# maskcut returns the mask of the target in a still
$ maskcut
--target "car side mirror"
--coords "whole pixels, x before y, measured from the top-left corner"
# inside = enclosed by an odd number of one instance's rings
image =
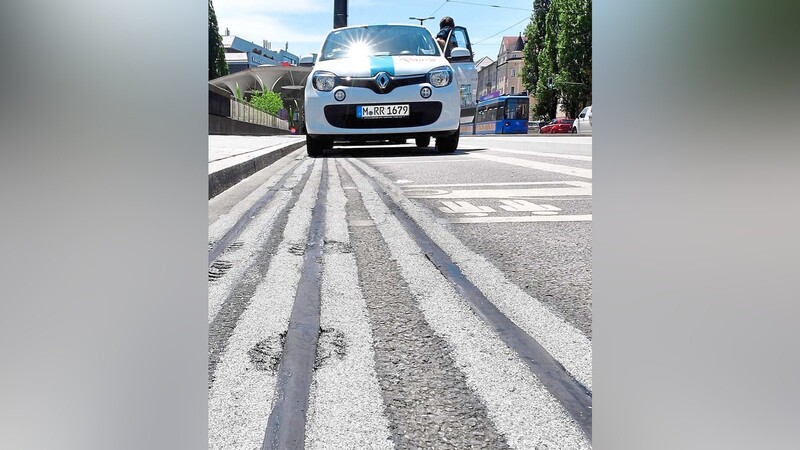
[[[306,54],[301,57],[298,64],[300,66],[313,66],[315,62],[315,55],[313,54]]]
[[[454,61],[469,60],[472,56],[471,52],[466,48],[460,47],[456,47],[451,50],[449,60]]]

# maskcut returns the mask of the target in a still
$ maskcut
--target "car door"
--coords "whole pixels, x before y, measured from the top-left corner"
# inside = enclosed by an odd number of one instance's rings
[[[576,127],[578,132],[585,131],[586,126],[588,123],[588,116],[587,118],[588,110],[588,106],[581,111],[576,119],[575,123],[575,127]]]
[[[461,124],[468,124],[473,122],[475,115],[477,102],[475,96],[478,80],[477,70],[474,63],[474,55],[466,28],[459,26],[455,26],[451,32],[447,42],[455,41],[456,47],[469,49],[469,56],[461,58],[454,58],[450,55],[451,51],[447,53],[447,58],[454,71],[454,80],[459,86],[461,102]]]

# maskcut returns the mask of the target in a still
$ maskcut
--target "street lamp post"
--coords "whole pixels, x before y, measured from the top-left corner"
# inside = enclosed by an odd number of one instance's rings
[[[424,21],[433,19],[436,17],[430,16],[432,17],[421,18],[413,17],[409,17],[410,20],[418,20],[420,21],[420,25],[422,26]]]

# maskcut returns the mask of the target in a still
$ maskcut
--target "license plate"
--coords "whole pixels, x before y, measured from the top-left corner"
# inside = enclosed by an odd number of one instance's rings
[[[363,105],[365,106],[358,105],[356,109],[357,118],[362,119],[382,118],[403,117],[409,116],[410,109],[408,104],[398,104],[394,105]]]

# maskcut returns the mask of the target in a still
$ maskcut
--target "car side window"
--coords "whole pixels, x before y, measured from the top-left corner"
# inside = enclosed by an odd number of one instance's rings
[[[452,30],[451,35],[451,42],[454,41],[457,47],[466,48],[472,53],[471,45],[467,30],[464,27],[458,26]],[[470,62],[472,59],[470,57]]]

